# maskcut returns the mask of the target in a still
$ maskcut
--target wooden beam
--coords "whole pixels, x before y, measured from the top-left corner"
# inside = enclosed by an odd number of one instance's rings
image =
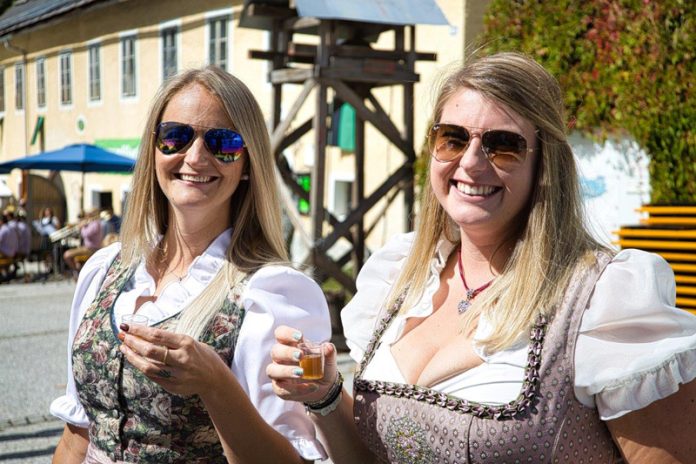
[[[696,296],[696,287],[690,286],[685,286],[679,285],[676,287],[676,291],[678,295],[685,295]]]
[[[666,260],[671,261],[696,261],[696,253],[680,253],[660,252],[656,252]]]
[[[297,83],[303,83],[307,80],[312,78],[314,74],[314,70],[310,68],[285,68],[283,69],[274,70],[269,73],[269,79],[270,83],[274,84]]]
[[[271,149],[273,153],[276,153],[280,144],[284,137],[286,131],[305,102],[310,93],[316,84],[316,81],[312,79],[308,79],[305,83],[302,90],[293,104],[285,118],[281,120],[277,127],[276,126],[271,137]]]
[[[314,261],[322,270],[335,279],[349,291],[354,294],[356,293],[356,288],[354,280],[340,269],[337,264],[330,259],[322,252],[316,249],[313,251],[313,257]]]
[[[393,173],[387,180],[368,197],[362,203],[359,207],[349,213],[347,217],[342,222],[336,226],[330,234],[318,241],[317,246],[320,250],[326,251],[336,242],[339,237],[344,235],[348,229],[364,216],[365,212],[368,210],[401,181],[403,180],[405,175],[408,171],[407,166],[401,166],[398,170]]]
[[[285,149],[296,142],[298,140],[304,135],[312,129],[312,118],[309,118],[303,123],[294,130],[285,136],[282,140],[274,153],[276,157]]]
[[[647,250],[659,249],[682,250],[696,250],[696,242],[680,242],[676,241],[654,240],[617,240],[621,248],[639,248]]]
[[[295,9],[279,7],[270,5],[254,3],[251,3],[245,6],[247,16],[256,16],[278,18],[287,18],[296,17],[297,13]]]
[[[675,225],[696,226],[696,217],[682,216],[652,216],[648,218],[639,220],[641,224],[656,225]]]
[[[685,298],[677,297],[676,299],[676,303],[677,307],[682,308],[694,308],[692,309],[686,309],[691,313],[696,315],[696,311],[693,309],[696,309],[696,298]]]
[[[691,239],[696,238],[696,230],[692,229],[691,230],[667,229],[643,228],[638,229],[623,227],[613,233],[622,237],[641,237],[660,238]]]
[[[670,214],[683,215],[696,215],[696,206],[671,206],[648,205],[637,208],[636,211],[643,212],[656,215]]]
[[[679,284],[696,284],[696,276],[687,275],[675,274],[675,282]]]
[[[669,263],[671,268],[676,272],[683,272],[696,273],[696,264],[674,263]]]
[[[353,65],[346,63],[341,67],[335,67],[321,68],[319,76],[324,78],[341,80],[349,82],[354,82],[367,83],[377,85],[399,85],[405,82],[417,82],[419,79],[418,74],[396,67],[389,69],[395,65],[389,62],[381,63],[374,62],[372,63],[363,63],[359,66]]]
[[[387,137],[388,140],[404,153],[408,153],[409,151],[413,151],[413,147],[409,147],[408,143],[402,139],[401,135],[392,123],[384,121],[381,116],[367,108],[364,103],[363,99],[344,83],[339,80],[334,79],[330,79],[326,81],[330,86],[334,88],[339,97],[353,106],[359,116],[363,119],[370,122],[376,128]]]
[[[278,51],[272,51],[250,50],[248,53],[248,57],[251,59],[259,59],[269,61],[274,61],[277,59],[281,59],[285,61],[298,63],[309,64],[314,64],[314,57],[308,57],[295,55],[290,53],[286,53]]]

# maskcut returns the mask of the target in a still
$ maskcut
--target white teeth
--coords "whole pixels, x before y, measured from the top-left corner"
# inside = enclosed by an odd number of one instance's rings
[[[203,183],[208,182],[213,178],[209,176],[196,176],[192,175],[182,174],[180,176],[182,180],[186,181]]]
[[[491,194],[495,191],[495,187],[491,186],[473,186],[459,182],[457,182],[456,186],[459,191],[465,194],[469,195],[486,196]]]

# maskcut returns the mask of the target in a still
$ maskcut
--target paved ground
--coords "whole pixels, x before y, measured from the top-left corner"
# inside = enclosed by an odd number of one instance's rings
[[[0,405],[0,463],[49,463],[63,426],[62,422],[53,419],[47,412],[52,399],[60,395],[65,390],[68,321],[70,304],[74,287],[71,281],[0,285],[0,351],[3,355],[0,359]]]
[[[0,285],[0,351],[3,355],[0,359],[0,450],[0,464],[41,464],[50,463],[52,454],[62,432],[63,423],[49,415],[48,410],[51,401],[65,391],[68,319],[74,284],[71,280],[40,283],[17,283]],[[339,356],[339,363],[346,379],[347,388],[352,388],[352,363],[345,354]]]

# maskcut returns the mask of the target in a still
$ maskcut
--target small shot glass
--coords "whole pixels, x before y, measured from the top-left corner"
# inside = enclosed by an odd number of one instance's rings
[[[311,380],[316,380],[324,378],[324,354],[321,342],[315,342],[306,340],[298,344],[298,347],[302,353],[299,364],[303,371],[302,379]]]
[[[149,320],[146,316],[139,314],[126,314],[121,317],[121,322],[129,325],[148,326],[149,324]]]

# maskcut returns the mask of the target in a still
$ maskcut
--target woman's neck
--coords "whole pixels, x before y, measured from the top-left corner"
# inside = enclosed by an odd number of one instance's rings
[[[157,258],[157,267],[160,274],[170,272],[178,276],[184,275],[195,258],[203,254],[213,241],[227,228],[226,221],[212,220],[196,222],[181,220],[177,220],[176,215],[170,214],[170,223],[159,245],[159,252]]]
[[[463,232],[461,235],[461,247],[454,253],[461,253],[461,257],[462,267],[466,276],[466,280],[469,287],[474,288],[489,281],[493,278],[501,273],[513,251],[513,242],[503,242],[497,241],[493,242],[488,240],[484,241],[473,240]]]

